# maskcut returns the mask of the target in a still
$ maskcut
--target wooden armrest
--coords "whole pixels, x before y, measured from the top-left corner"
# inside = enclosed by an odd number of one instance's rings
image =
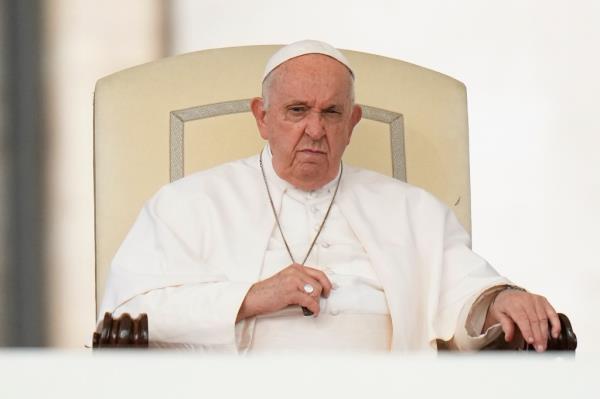
[[[558,315],[560,320],[561,328],[560,336],[556,339],[550,337],[548,341],[547,350],[556,351],[575,351],[577,346],[577,338],[575,334],[570,321],[567,316],[559,312]],[[534,350],[533,346],[529,345],[526,350]]]
[[[136,319],[132,319],[129,314],[125,313],[118,318],[114,319],[110,313],[106,312],[102,323],[98,332],[93,333],[93,349],[104,348],[147,348],[149,339],[148,326],[148,316],[144,313],[139,315]]]
[[[111,314],[107,312],[100,327],[100,332],[94,332],[93,337],[93,348],[147,348],[149,340],[148,323],[148,316],[144,313],[139,315],[136,319],[132,319],[129,314],[125,313],[115,320]],[[558,314],[561,325],[561,331],[558,338],[549,337],[547,347],[547,351],[575,351],[577,346],[577,338],[575,334],[570,321],[566,315],[559,313]],[[534,351],[533,345],[525,345],[517,347],[510,343],[505,342],[503,333],[496,339],[481,350],[507,350]],[[444,350],[449,348],[444,346],[442,341],[438,341],[438,349]]]
[[[547,344],[547,351],[575,351],[577,346],[577,338],[575,334],[570,321],[567,316],[561,313],[558,313],[561,326],[561,331],[559,337],[556,339],[549,337]],[[507,350],[530,351],[535,351],[534,347],[525,343],[525,341],[522,346],[515,347],[515,345],[510,343],[505,342],[504,333],[502,333],[497,339],[481,350]]]

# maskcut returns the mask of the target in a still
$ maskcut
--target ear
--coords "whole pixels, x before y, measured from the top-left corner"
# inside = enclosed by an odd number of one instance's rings
[[[350,118],[350,131],[348,137],[348,145],[354,128],[362,118],[362,108],[358,105],[354,105],[352,111]]]
[[[259,131],[262,138],[266,140],[268,139],[268,131],[266,127],[265,117],[266,115],[266,111],[264,108],[264,101],[261,97],[256,97],[251,100],[250,106],[252,113],[256,121],[257,126]]]

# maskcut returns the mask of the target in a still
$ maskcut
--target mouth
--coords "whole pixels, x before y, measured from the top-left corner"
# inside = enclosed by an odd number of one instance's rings
[[[307,154],[324,155],[326,154],[326,152],[321,150],[315,149],[303,149],[299,151],[299,152]]]

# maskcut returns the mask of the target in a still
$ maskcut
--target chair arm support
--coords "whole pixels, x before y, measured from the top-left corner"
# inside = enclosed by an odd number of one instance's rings
[[[547,343],[547,351],[575,351],[577,346],[577,338],[575,334],[570,321],[566,315],[561,313],[558,313],[561,326],[561,331],[558,338],[555,339],[550,336]],[[507,350],[530,351],[535,351],[534,347],[528,344],[524,341],[523,345],[515,348],[511,343],[507,343],[504,338],[504,332],[498,338],[486,346],[481,350]],[[549,325],[549,330],[552,328]]]
[[[93,333],[93,349],[104,348],[147,348],[149,340],[148,319],[147,314],[143,313],[139,315],[136,319],[132,319],[128,313],[124,313],[118,318],[113,318],[111,314],[106,311],[103,321],[100,326],[99,331]]]
[[[113,318],[111,314],[107,312],[100,327],[98,332],[93,332],[93,348],[147,348],[149,343],[148,316],[144,313],[140,314],[136,319],[132,319],[130,315],[126,313],[122,314],[119,318]],[[547,351],[575,351],[577,346],[577,338],[575,334],[570,321],[566,315],[558,313],[561,326],[561,331],[558,338],[549,337],[547,347]],[[499,337],[481,350],[505,350],[534,351],[534,346],[526,344],[515,348],[511,343],[507,343],[504,338],[504,332]],[[439,345],[439,350],[448,349],[442,345]]]

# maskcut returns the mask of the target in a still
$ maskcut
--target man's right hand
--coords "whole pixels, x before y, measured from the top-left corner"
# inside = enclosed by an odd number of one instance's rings
[[[328,297],[332,289],[332,285],[325,273],[320,270],[298,264],[292,264],[271,277],[258,282],[251,286],[239,310],[236,322],[247,318],[280,310],[290,305],[297,305],[308,308],[316,316],[320,313],[319,300],[320,296]],[[304,291],[305,284],[309,284],[315,289],[309,294]]]

